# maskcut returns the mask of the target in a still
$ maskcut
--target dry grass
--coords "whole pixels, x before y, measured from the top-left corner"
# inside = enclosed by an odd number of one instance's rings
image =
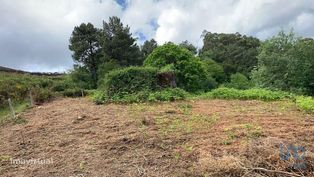
[[[308,176],[313,175],[314,129],[314,120],[313,115],[305,114],[299,111],[292,105],[286,102],[234,101],[210,100],[185,101],[170,103],[139,104],[123,105],[113,104],[98,106],[85,99],[61,99],[27,111],[22,116],[27,120],[27,124],[18,124],[8,123],[0,128],[0,176],[60,176],[70,176],[82,174],[86,176],[205,176]],[[305,147],[306,153],[303,160],[296,160],[291,158],[287,161],[280,159],[280,144],[287,145],[292,144]],[[40,158],[54,158],[54,163],[49,165],[29,166],[13,166],[7,161],[8,157],[25,159]],[[293,165],[305,162],[307,168],[301,170],[293,167]]]

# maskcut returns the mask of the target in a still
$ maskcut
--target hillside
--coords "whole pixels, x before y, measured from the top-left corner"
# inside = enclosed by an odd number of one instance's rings
[[[0,72],[16,73],[25,74],[37,75],[54,76],[63,75],[63,73],[53,72],[54,73],[48,72],[30,72],[19,70],[14,69],[6,67],[0,66]]]

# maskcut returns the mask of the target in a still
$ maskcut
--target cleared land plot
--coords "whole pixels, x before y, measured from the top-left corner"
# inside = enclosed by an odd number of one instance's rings
[[[208,100],[184,101],[180,102],[120,105],[119,104],[97,105],[86,99],[71,99],[67,98],[54,101],[26,111],[20,115],[20,119],[26,119],[27,123],[18,124],[11,122],[2,125],[0,131],[0,176],[73,176],[82,174],[86,176],[244,176],[287,176],[294,174],[309,176],[313,174],[314,152],[314,116],[298,111],[294,104],[287,101],[271,102],[254,101]],[[305,158],[296,160],[290,157],[287,161],[280,159],[280,144],[285,152],[289,144],[306,148],[306,153],[298,156]],[[53,163],[45,164],[11,164],[11,158],[24,160],[35,159],[53,159]],[[305,170],[293,169],[293,165],[306,164]]]

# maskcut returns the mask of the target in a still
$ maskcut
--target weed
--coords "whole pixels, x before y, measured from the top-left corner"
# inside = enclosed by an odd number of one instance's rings
[[[257,89],[257,88],[245,90],[240,90],[232,88],[226,88],[222,87],[217,89],[216,89],[206,93],[200,96],[202,98],[210,98],[227,99],[231,99],[250,100],[255,100],[272,101],[281,100],[287,98],[291,98],[294,96],[286,92],[278,91],[273,91],[265,89]]]
[[[312,113],[314,113],[314,99],[312,97],[308,97],[301,96],[297,97],[296,98],[296,104],[299,109],[302,110]]]
[[[236,141],[238,139],[242,137],[244,137],[248,140],[249,139],[254,139],[260,137],[262,134],[262,128],[259,126],[255,126],[251,124],[242,124],[238,125],[235,125],[228,128],[225,128],[224,131],[227,137],[227,138],[223,140],[222,144],[227,145],[229,145]]]
[[[193,106],[187,103],[182,103],[184,104],[178,104],[178,108],[179,107],[181,112],[186,115],[190,114],[192,107]]]
[[[81,161],[79,165],[80,170],[83,171],[86,167],[86,162],[85,161]]]

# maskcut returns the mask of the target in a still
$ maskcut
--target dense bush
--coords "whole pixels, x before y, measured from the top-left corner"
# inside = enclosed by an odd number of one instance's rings
[[[258,100],[269,101],[280,100],[286,98],[290,98],[293,96],[292,95],[286,92],[278,91],[273,91],[265,89],[256,89],[240,90],[232,88],[228,88],[220,87],[222,88],[215,89],[210,92],[204,94],[202,97],[209,98],[227,99],[231,99],[250,100]]]
[[[230,77],[230,82],[225,85],[228,87],[238,89],[247,89],[252,87],[252,84],[251,83],[246,76],[240,73],[235,73],[237,74],[232,74]]]
[[[168,88],[163,90],[150,93],[148,97],[148,101],[168,101],[183,100],[187,97],[188,93],[183,90],[178,88],[172,88],[174,89]]]
[[[146,102],[167,101],[183,100],[187,98],[188,94],[187,92],[181,89],[177,88],[169,88],[165,89],[156,91],[143,90],[136,93],[120,95],[115,95],[111,97],[109,97],[103,92],[99,91],[95,92],[92,98],[95,103],[98,104],[108,103],[112,102],[123,103],[127,103]]]
[[[209,58],[202,58],[202,61],[205,68],[210,75],[211,76],[220,84],[224,82],[225,82],[226,78],[226,76],[225,74],[222,66],[213,60]]]
[[[85,67],[75,66],[73,71],[70,74],[71,79],[75,86],[76,87],[84,89],[92,89],[93,87],[93,81],[90,72]]]
[[[314,94],[314,81],[313,77],[308,77],[313,75],[314,71],[314,39],[304,39],[296,37],[293,32],[287,34],[281,31],[277,36],[265,41],[260,48],[260,52],[258,56],[258,64],[257,68],[253,70],[252,74],[252,78],[256,85],[260,87],[270,88],[274,88],[282,90],[295,92],[299,93]]]
[[[98,77],[101,78],[103,78],[106,74],[115,69],[121,68],[120,67],[120,66],[116,61],[112,60],[111,60],[110,61],[102,63],[99,67],[97,73],[98,73]]]
[[[63,96],[68,97],[82,97],[84,94],[84,97],[87,93],[85,90],[77,88],[70,88],[72,89],[67,89],[62,92]]]
[[[72,87],[73,84],[71,82],[66,76],[38,76],[26,74],[10,73],[0,72],[0,107],[7,106],[7,101],[10,97],[12,101],[17,102],[29,101],[30,97],[30,91],[32,92],[33,98],[36,102],[41,103],[45,101],[48,101],[60,92],[68,88]]]
[[[52,87],[52,91],[57,92],[61,92],[67,90],[65,89],[69,89],[75,87],[74,81],[73,83],[71,79],[69,76],[65,76],[61,79],[55,80]]]
[[[314,113],[314,99],[311,97],[298,96],[297,98],[296,96],[296,104],[299,109],[309,112]]]
[[[158,71],[157,69],[149,67],[129,67],[122,69],[114,70],[108,73],[100,82],[100,86],[99,88],[104,91],[110,97],[117,95],[121,96],[122,95],[131,94],[136,93],[143,90],[153,90],[157,88],[157,82],[156,78]]]
[[[55,97],[55,93],[48,89],[47,89],[36,88],[32,90],[32,94],[33,100],[36,104],[41,104],[47,101],[49,101]]]
[[[207,83],[212,80],[206,71],[204,66],[199,58],[193,56],[193,54],[186,49],[178,46],[172,43],[168,43],[158,47],[146,58],[144,62],[144,66],[148,66],[155,67],[161,69],[167,66],[171,66],[175,73],[177,78],[177,84],[179,87],[192,92],[199,91],[203,91],[211,88],[211,86]]]

